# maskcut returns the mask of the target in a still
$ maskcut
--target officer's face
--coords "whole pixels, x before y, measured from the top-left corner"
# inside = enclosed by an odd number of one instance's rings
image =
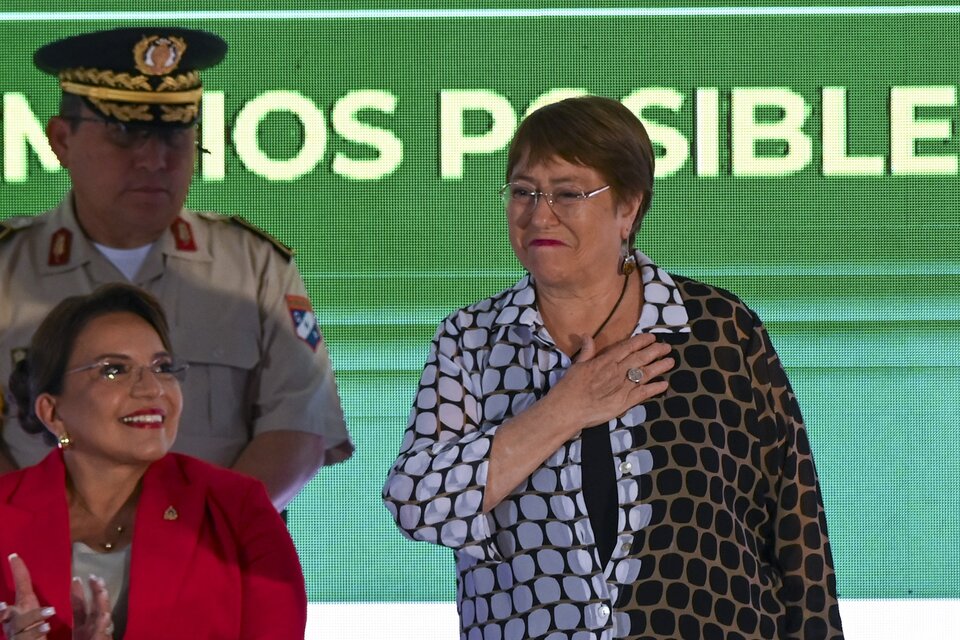
[[[72,122],[59,117],[52,118],[47,128],[48,138],[55,153],[71,177],[77,214],[86,233],[95,241],[112,247],[129,248],[145,245],[158,239],[176,218],[184,204],[192,177],[195,153],[195,131],[184,130],[175,135],[138,135],[134,132],[123,132],[103,121],[91,110],[84,108],[82,118]]]

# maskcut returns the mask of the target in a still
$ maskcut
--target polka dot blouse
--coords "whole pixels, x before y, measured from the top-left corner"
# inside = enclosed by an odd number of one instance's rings
[[[568,440],[490,513],[481,512],[491,445],[499,426],[537,401],[562,377],[571,363],[552,341],[540,318],[530,275],[506,291],[450,314],[438,329],[425,365],[401,449],[384,488],[384,501],[405,536],[453,548],[458,572],[457,597],[462,639],[477,640],[654,638],[719,639],[773,638],[842,639],[835,580],[822,500],[810,447],[793,392],[760,319],[731,293],[664,272],[639,252],[645,303],[635,332],[653,332],[672,347],[678,366],[666,376],[669,390],[608,422],[617,505],[616,537],[610,559],[602,565],[583,494],[582,438]]]

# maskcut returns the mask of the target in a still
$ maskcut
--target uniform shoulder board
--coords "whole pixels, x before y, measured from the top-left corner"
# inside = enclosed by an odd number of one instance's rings
[[[253,233],[259,237],[267,241],[285,257],[288,261],[292,259],[294,255],[295,251],[264,230],[242,217],[234,215],[228,215],[209,212],[194,212],[199,216],[207,220],[233,223]]]
[[[36,222],[36,216],[19,216],[0,221],[0,242],[9,238],[16,232],[31,226]]]
[[[294,250],[286,245],[276,238],[264,230],[243,218],[239,216],[228,216],[229,221],[242,227],[271,243],[288,261],[292,259],[294,255]]]

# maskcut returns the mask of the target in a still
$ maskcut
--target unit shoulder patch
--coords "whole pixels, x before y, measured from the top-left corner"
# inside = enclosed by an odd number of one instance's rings
[[[287,295],[286,299],[295,334],[315,352],[322,337],[309,299],[303,296],[295,295]]]

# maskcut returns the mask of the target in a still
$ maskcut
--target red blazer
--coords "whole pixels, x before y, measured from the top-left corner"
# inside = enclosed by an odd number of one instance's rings
[[[303,640],[307,607],[304,581],[296,550],[282,520],[270,503],[261,482],[186,456],[170,453],[150,466],[142,481],[142,491],[137,508],[131,556],[126,640],[168,639],[173,638]],[[14,604],[14,588],[6,556],[15,552],[22,557],[31,573],[34,590],[42,606],[56,607],[47,640],[71,640],[72,617],[69,593],[71,577],[71,546],[62,455],[56,450],[37,465],[0,477],[0,601]]]

